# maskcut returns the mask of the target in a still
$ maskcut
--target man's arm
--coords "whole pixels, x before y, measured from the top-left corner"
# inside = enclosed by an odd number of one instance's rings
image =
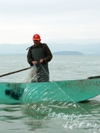
[[[31,52],[31,48],[30,48],[27,55],[27,59],[28,63],[32,66],[32,59]]]
[[[53,57],[51,52],[48,46],[46,45],[48,44],[43,44],[43,48],[45,56],[44,60],[43,58],[44,62],[44,63],[48,63],[50,60],[51,62],[51,60]]]

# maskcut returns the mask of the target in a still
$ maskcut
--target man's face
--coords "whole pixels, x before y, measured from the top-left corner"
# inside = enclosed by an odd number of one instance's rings
[[[42,40],[33,40],[34,44],[35,45],[41,44],[40,43],[40,41]]]

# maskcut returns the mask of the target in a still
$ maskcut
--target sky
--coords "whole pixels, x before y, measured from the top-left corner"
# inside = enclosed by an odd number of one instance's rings
[[[35,34],[40,34],[42,42],[61,44],[62,43],[77,43],[81,44],[94,43],[100,43],[100,0],[0,0],[0,44],[8,43],[15,44],[19,44],[32,43],[32,36]]]

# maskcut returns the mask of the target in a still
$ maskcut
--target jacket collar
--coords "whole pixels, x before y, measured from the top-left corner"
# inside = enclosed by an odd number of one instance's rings
[[[39,45],[33,45],[33,48],[37,48],[42,46],[42,43],[37,44]]]

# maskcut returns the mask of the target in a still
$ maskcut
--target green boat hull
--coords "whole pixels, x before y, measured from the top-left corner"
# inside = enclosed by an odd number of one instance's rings
[[[54,101],[63,102],[78,102],[86,100],[94,97],[100,94],[100,78],[96,79],[91,79],[77,80],[59,81],[48,82],[36,83],[13,83],[1,82],[0,85],[0,102],[1,104],[17,103],[24,103],[41,102],[50,102]]]

